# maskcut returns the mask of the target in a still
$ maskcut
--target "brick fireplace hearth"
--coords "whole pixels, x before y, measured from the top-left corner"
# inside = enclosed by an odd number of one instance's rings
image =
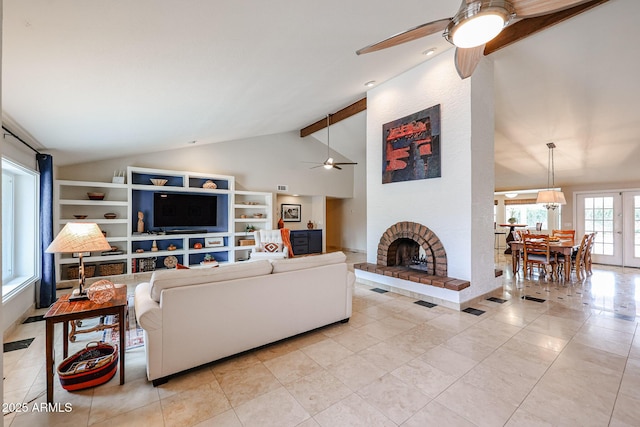
[[[405,221],[394,224],[383,233],[378,245],[376,264],[363,263],[353,266],[357,269],[422,284],[459,291],[470,286],[469,281],[452,278],[447,276],[447,254],[440,240],[434,232],[424,225],[413,222]]]

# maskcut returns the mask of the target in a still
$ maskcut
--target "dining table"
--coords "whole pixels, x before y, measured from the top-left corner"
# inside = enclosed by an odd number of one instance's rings
[[[570,278],[571,270],[571,254],[580,246],[572,239],[562,239],[558,241],[549,241],[549,247],[550,253],[553,254],[564,255],[565,259],[569,259],[569,262],[565,262],[564,269],[564,274],[565,280]],[[509,242],[511,250],[512,260],[512,270],[515,275],[519,269],[519,263],[522,250],[523,252],[524,244],[522,240],[514,240]]]

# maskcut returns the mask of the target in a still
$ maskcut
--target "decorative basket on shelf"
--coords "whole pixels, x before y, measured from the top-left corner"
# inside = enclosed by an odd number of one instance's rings
[[[66,271],[66,275],[68,279],[79,279],[79,266],[68,266]],[[95,273],[96,267],[95,265],[84,265],[85,278],[89,278],[94,277]]]
[[[123,274],[124,272],[125,262],[121,262],[119,263],[100,264],[98,268],[99,268],[99,276],[106,276]]]

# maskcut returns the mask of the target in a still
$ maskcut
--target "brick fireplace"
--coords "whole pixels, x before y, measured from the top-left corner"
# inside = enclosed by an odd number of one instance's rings
[[[403,221],[395,224],[388,228],[382,235],[378,244],[376,264],[363,263],[354,265],[356,269],[426,285],[458,291],[470,286],[469,281],[452,278],[447,276],[447,256],[444,246],[436,234],[426,226],[415,222]]]
[[[389,266],[402,265],[407,266],[406,261],[406,257],[403,253],[410,252],[410,257],[417,257],[426,261],[426,270],[429,274],[437,276],[447,276],[447,257],[446,252],[440,240],[433,231],[421,224],[417,223],[404,221],[394,224],[385,231],[379,241],[377,253],[377,264]]]

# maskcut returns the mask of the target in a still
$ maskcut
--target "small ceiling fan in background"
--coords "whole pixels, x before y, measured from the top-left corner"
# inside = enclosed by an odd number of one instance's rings
[[[329,133],[330,123],[330,116],[331,115],[327,114],[327,159],[323,163],[311,162],[304,162],[307,163],[316,163],[317,165],[312,167],[311,169],[322,167],[328,170],[330,169],[334,169],[343,170],[340,166],[347,165],[358,165],[354,162],[335,162],[333,158],[330,155],[330,137]]]
[[[461,6],[455,16],[430,22],[397,34],[379,42],[360,49],[356,53],[360,55],[392,47],[443,31],[443,35],[448,41],[456,46],[455,63],[458,74],[464,79],[472,75],[481,57],[541,30],[579,14],[609,0],[466,0],[462,0]],[[492,46],[488,44],[507,27],[511,28],[510,34]]]

